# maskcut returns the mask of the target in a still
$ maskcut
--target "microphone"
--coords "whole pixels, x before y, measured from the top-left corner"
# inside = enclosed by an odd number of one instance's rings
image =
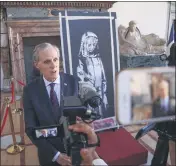
[[[91,84],[84,82],[79,82],[79,96],[82,101],[84,104],[85,105],[89,105],[93,108],[96,108],[100,106],[98,105],[100,105],[102,101],[99,95],[96,91],[96,90]]]

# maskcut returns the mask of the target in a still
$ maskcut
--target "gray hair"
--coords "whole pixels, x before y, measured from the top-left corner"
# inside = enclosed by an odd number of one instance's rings
[[[33,60],[34,62],[38,62],[39,60],[39,52],[49,48],[54,48],[57,52],[57,53],[60,58],[60,51],[58,47],[49,43],[40,43],[42,44],[37,45],[34,50],[33,53]]]

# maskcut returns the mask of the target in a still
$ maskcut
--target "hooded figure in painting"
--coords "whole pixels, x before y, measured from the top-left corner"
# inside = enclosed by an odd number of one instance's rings
[[[106,93],[107,87],[107,83],[105,75],[104,69],[101,58],[99,52],[98,38],[97,35],[92,32],[87,32],[82,35],[82,36],[79,54],[79,64],[77,67],[77,75],[79,78],[81,82],[85,82],[88,83],[94,87],[102,99],[103,103],[101,107],[100,105],[99,112],[100,114],[103,118],[103,111],[106,111],[108,104]]]

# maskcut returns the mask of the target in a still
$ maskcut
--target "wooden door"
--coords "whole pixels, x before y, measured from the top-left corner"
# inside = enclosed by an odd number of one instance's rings
[[[36,45],[40,44],[41,43],[47,42],[55,45],[59,47],[57,48],[60,48],[60,37],[58,36],[41,36],[39,37],[27,37],[23,38],[24,54],[24,59],[26,75],[26,82],[28,83],[32,80],[33,76],[33,51]],[[60,65],[61,71],[62,69],[62,65]],[[62,63],[62,60],[59,61]]]

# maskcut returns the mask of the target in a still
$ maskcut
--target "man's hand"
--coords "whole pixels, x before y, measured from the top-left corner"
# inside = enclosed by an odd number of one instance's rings
[[[57,161],[57,163],[63,166],[71,166],[71,161],[70,157],[69,157],[65,154],[63,154],[61,153],[58,158]]]
[[[72,130],[74,132],[81,132],[86,134],[88,138],[88,143],[91,144],[96,144],[98,141],[97,136],[93,128],[87,124],[82,122],[78,122],[80,123],[77,123],[73,125],[71,125],[69,126],[69,130]]]
[[[99,141],[98,140],[97,136],[92,127],[85,123],[81,122],[77,123],[73,125],[69,126],[69,129],[73,131],[74,132],[81,132],[87,134],[88,142],[88,144],[95,144]],[[96,152],[95,149],[97,147],[92,147],[85,149],[81,149],[80,153],[83,160],[81,164],[84,166],[87,165],[87,166],[89,165],[91,166],[93,161],[94,160],[99,158],[99,157]]]
[[[86,149],[82,149],[80,152],[81,156],[83,160],[81,164],[81,165],[86,166],[84,165],[90,166],[94,165],[92,164],[93,160],[98,159],[99,159],[99,157],[95,151],[94,151],[90,148]]]

